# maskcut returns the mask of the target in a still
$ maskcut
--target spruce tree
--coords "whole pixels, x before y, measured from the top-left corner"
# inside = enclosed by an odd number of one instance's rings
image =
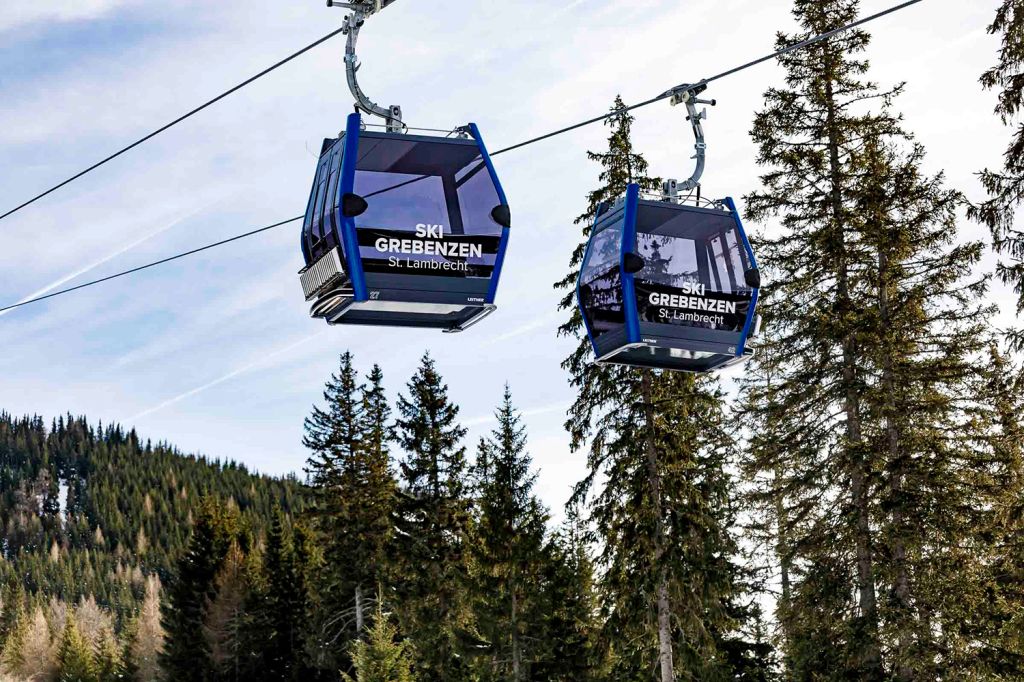
[[[889,115],[863,114],[854,104],[882,100],[893,96],[859,80],[868,65],[856,57],[869,42],[866,32],[853,30],[779,59],[787,74],[785,87],[766,91],[766,109],[756,115],[752,134],[760,149],[758,162],[770,168],[762,178],[766,190],[748,197],[748,217],[759,221],[781,213],[784,236],[760,240],[759,247],[768,285],[762,300],[768,334],[762,341],[761,356],[787,358],[787,364],[773,375],[773,405],[782,406],[784,415],[762,412],[757,424],[784,423],[791,429],[783,459],[799,453],[800,459],[788,462],[775,484],[791,496],[786,505],[820,504],[841,512],[823,516],[800,537],[801,544],[819,549],[807,559],[811,567],[839,580],[833,585],[836,595],[856,592],[856,602],[827,617],[839,656],[867,681],[883,677],[879,625],[875,546],[869,508],[877,462],[864,439],[864,383],[860,358],[863,301],[856,300],[859,279],[871,263],[870,254],[858,240],[851,197],[859,172],[852,154],[864,138],[896,123]],[[832,29],[857,17],[857,0],[795,1],[794,12],[803,32],[797,36],[779,35],[779,46]],[[837,537],[850,540],[839,545],[849,552],[851,571],[835,572],[831,566]],[[834,487],[822,489],[822,481],[837,481]],[[856,616],[845,618],[852,608]]]
[[[371,591],[384,582],[397,486],[390,464],[389,444],[393,439],[389,408],[380,367],[374,365],[365,385],[359,384],[351,353],[342,355],[340,372],[328,383],[324,396],[328,403],[326,410],[316,408],[307,422],[306,445],[314,451],[308,469],[318,502],[312,513],[318,530],[326,542],[323,551],[325,563],[319,589],[319,603],[315,642],[318,664],[325,669],[342,668],[344,650],[338,644],[363,636]]]
[[[351,560],[344,542],[349,532],[349,507],[343,491],[352,468],[347,465],[354,460],[362,438],[362,408],[358,376],[350,351],[341,355],[339,369],[326,384],[323,396],[325,407],[315,406],[311,415],[305,422],[304,445],[313,452],[307,462],[306,472],[315,496],[315,502],[308,514],[324,542],[322,549],[323,562],[318,588],[318,607],[312,627],[313,657],[318,667],[329,670],[345,667],[343,642],[352,638],[351,629],[345,626],[352,603],[352,592],[348,572]]]
[[[278,507],[268,533],[264,561],[264,570],[267,581],[267,590],[265,598],[265,615],[271,632],[262,652],[266,665],[264,672],[266,679],[281,680],[296,680],[300,678],[303,647],[302,630],[308,605],[308,598],[303,567],[299,564],[293,542],[293,534],[282,511]]]
[[[488,666],[489,679],[521,682],[529,678],[531,663],[541,656],[538,636],[542,633],[541,587],[547,514],[534,493],[536,474],[531,471],[531,459],[526,450],[526,432],[506,384],[502,402],[495,415],[498,423],[489,438],[480,440],[475,468],[478,517],[475,533],[478,539],[474,544],[475,564],[477,568],[477,618],[480,635],[491,644]]]
[[[998,91],[998,100],[995,112],[1006,125],[1015,125],[1015,130],[1010,143],[1004,153],[1002,168],[995,171],[987,169],[980,173],[982,184],[988,195],[988,200],[969,208],[969,215],[989,226],[995,251],[1005,258],[997,265],[997,272],[1002,281],[1012,286],[1018,296],[1017,313],[1024,313],[1024,232],[1014,225],[1014,213],[1024,200],[1024,126],[1020,125],[1019,116],[1024,104],[1024,4],[1021,0],[1002,0],[993,21],[988,27],[988,33],[1002,35],[998,63],[980,77],[984,88]],[[1018,329],[1009,331],[1008,337],[1017,350],[1024,349],[1024,331]]]
[[[566,511],[566,521],[546,546],[544,553],[541,612],[544,616],[542,627],[543,652],[533,670],[536,678],[556,682],[593,682],[606,679],[605,665],[598,652],[597,641],[599,628],[596,584],[594,566],[587,538],[588,534],[578,508],[571,505]]]
[[[96,682],[96,667],[93,655],[79,630],[73,614],[69,612],[65,620],[65,624],[61,637],[57,657],[57,682]]]
[[[349,557],[349,579],[354,595],[356,636],[362,638],[366,623],[368,597],[373,589],[387,583],[388,550],[393,530],[393,515],[396,505],[397,485],[390,461],[390,443],[394,440],[393,427],[390,422],[391,411],[383,385],[383,373],[378,365],[374,365],[362,390],[361,441],[350,464],[344,492],[349,508],[346,538],[346,552]]]
[[[417,678],[413,668],[413,648],[408,640],[398,640],[398,631],[391,621],[390,615],[384,612],[379,596],[376,612],[366,637],[355,642],[352,648],[352,658],[356,674],[355,678],[343,673],[343,682],[415,682]]]
[[[117,682],[128,679],[122,651],[115,633],[108,629],[102,635],[94,648],[94,656],[97,682]]]
[[[768,283],[763,300],[768,332],[747,384],[746,405],[753,420],[749,468],[761,481],[761,500],[776,522],[776,546],[785,593],[779,608],[790,674],[799,679],[931,679],[939,673],[970,677],[970,637],[954,624],[976,607],[978,560],[970,556],[988,516],[984,507],[986,455],[974,445],[986,438],[985,427],[971,412],[981,399],[989,308],[982,302],[986,281],[971,277],[981,255],[980,243],[956,243],[956,211],[962,197],[920,170],[924,151],[903,131],[890,103],[899,89],[883,92],[861,80],[869,66],[858,57],[870,40],[863,31],[851,31],[780,59],[787,73],[786,87],[766,92],[766,109],[756,116],[752,135],[759,145],[765,190],[749,197],[752,218],[781,217],[782,233],[759,243]],[[796,1],[794,11],[804,33],[780,38],[781,45],[845,24],[858,14],[853,0]]]
[[[203,628],[209,601],[216,596],[215,579],[237,533],[237,520],[211,500],[207,499],[193,529],[187,552],[178,563],[178,569],[168,592],[168,601],[164,606],[162,626],[167,636],[161,654],[162,667],[168,678],[185,682],[206,682],[212,678],[214,668],[211,658],[211,648]]]
[[[458,424],[458,407],[450,402],[447,388],[429,355],[425,354],[415,374],[407,384],[408,396],[401,395],[398,402],[397,436],[405,455],[400,465],[404,488],[398,511],[399,517],[394,553],[401,561],[402,578],[398,586],[398,602],[401,627],[417,648],[418,675],[427,682],[456,682],[467,677],[470,668],[466,659],[468,644],[472,644],[467,545],[470,520],[469,485],[465,447],[461,444],[467,430]]]

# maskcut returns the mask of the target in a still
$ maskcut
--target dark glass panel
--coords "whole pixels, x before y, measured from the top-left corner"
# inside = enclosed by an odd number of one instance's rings
[[[752,295],[743,278],[745,260],[734,218],[727,212],[668,205],[641,205],[638,223],[643,228],[637,235],[637,250],[647,264],[635,277],[638,310],[641,321],[737,332],[744,327]]]
[[[595,339],[608,332],[621,329],[624,324],[622,297],[622,284],[620,267],[622,231],[622,214],[621,210],[598,225],[590,243],[585,261],[582,265],[579,292],[580,303],[589,326]]]

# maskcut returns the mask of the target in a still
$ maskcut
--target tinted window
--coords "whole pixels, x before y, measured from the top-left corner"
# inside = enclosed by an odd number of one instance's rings
[[[646,265],[635,277],[638,312],[642,321],[728,331],[740,331],[745,322],[751,296],[743,277],[745,258],[733,216],[725,211],[707,210],[648,202],[639,208],[637,248]]]
[[[500,198],[484,161],[479,156],[473,163],[455,175],[459,205],[465,234],[475,234],[498,235],[503,228],[492,219],[492,212],[500,203]]]
[[[620,267],[622,231],[622,214],[621,210],[602,221],[598,228],[611,223],[609,227],[596,232],[590,242],[585,260],[582,266],[579,293],[580,303],[592,333],[596,338],[607,332],[621,328],[624,323],[622,300],[622,287]]]
[[[417,225],[442,225],[446,234],[450,232],[449,219],[441,176],[419,175],[370,171],[358,171],[355,180],[355,193],[365,198],[368,204],[368,210],[356,219],[356,226],[388,229],[396,231],[415,232]]]

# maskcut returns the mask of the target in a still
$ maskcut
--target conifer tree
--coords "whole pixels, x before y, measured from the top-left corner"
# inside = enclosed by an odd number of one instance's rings
[[[96,682],[96,667],[93,655],[78,628],[76,620],[70,612],[66,619],[58,650],[57,661],[57,682]]]
[[[343,666],[340,643],[363,636],[370,589],[383,583],[397,486],[390,464],[389,443],[393,439],[389,406],[383,386],[383,373],[376,364],[367,378],[368,384],[359,384],[351,353],[342,355],[340,372],[328,383],[324,396],[328,403],[326,410],[316,408],[307,422],[306,445],[314,451],[308,470],[319,501],[313,512],[319,532],[327,541],[323,551],[325,580],[320,580],[319,620],[315,638],[318,664],[327,670]]]
[[[476,463],[478,522],[476,528],[475,561],[478,571],[477,599],[478,625],[481,636],[491,644],[489,672],[492,679],[519,682],[528,679],[531,662],[539,658],[539,636],[541,632],[540,587],[547,514],[533,492],[537,475],[531,471],[531,459],[526,450],[526,433],[506,383],[502,402],[495,415],[498,423],[489,438],[480,440]]]
[[[21,641],[18,664],[10,671],[16,675],[30,679],[51,679],[55,673],[57,665],[57,647],[51,634],[49,624],[42,608],[36,605],[28,619]]]
[[[203,629],[210,649],[210,661],[212,669],[221,679],[235,681],[243,679],[240,674],[245,660],[243,630],[246,625],[246,602],[248,591],[245,576],[245,558],[238,542],[231,542],[222,563],[213,581],[212,595],[205,609]]]
[[[348,505],[345,554],[350,557],[348,568],[348,581],[352,587],[355,616],[354,620],[356,637],[362,637],[365,630],[367,609],[371,588],[385,584],[389,545],[392,536],[393,522],[392,516],[396,506],[397,484],[390,462],[390,444],[394,438],[390,417],[391,411],[383,385],[383,373],[378,365],[374,365],[361,392],[361,440],[348,467],[344,492]]]
[[[984,426],[970,413],[981,397],[989,309],[980,303],[986,282],[970,276],[982,253],[979,243],[956,243],[956,209],[962,197],[921,172],[923,152],[902,129],[889,105],[899,89],[884,92],[861,80],[869,67],[858,57],[869,41],[864,31],[852,31],[779,59],[787,72],[786,88],[766,92],[767,109],[757,115],[752,135],[759,145],[765,191],[750,196],[751,218],[781,217],[784,230],[778,238],[761,241],[761,261],[767,271],[767,335],[746,390],[755,432],[772,436],[752,438],[752,469],[766,482],[762,499],[777,522],[777,548],[787,593],[780,607],[790,673],[797,678],[931,680],[937,675],[971,676],[970,641],[953,623],[962,620],[977,592],[977,563],[962,548],[976,546],[978,529],[986,526],[983,504],[985,457],[973,444],[985,440]],[[845,24],[858,14],[854,0],[796,1],[794,12],[805,33],[797,37],[781,36],[780,45]]]
[[[168,602],[164,605],[163,622],[166,638],[161,657],[162,668],[169,679],[200,682],[206,682],[212,674],[211,647],[204,631],[204,624],[209,601],[216,596],[215,580],[233,540],[237,535],[237,521],[231,513],[218,507],[213,500],[206,501],[193,529],[187,552],[179,562],[176,576],[168,592]]]
[[[112,630],[108,629],[103,632],[96,645],[93,652],[95,663],[97,682],[117,682],[128,679],[123,654],[116,635]]]
[[[779,59],[787,73],[786,87],[766,91],[767,108],[756,116],[752,135],[760,148],[759,163],[770,167],[762,179],[766,190],[748,197],[748,217],[758,221],[781,213],[785,236],[760,242],[760,259],[768,274],[763,306],[768,334],[762,342],[762,357],[788,357],[788,364],[774,374],[772,405],[783,405],[784,415],[762,412],[758,424],[785,423],[792,431],[786,443],[803,457],[788,464],[776,484],[794,497],[785,503],[794,507],[807,501],[843,512],[824,516],[800,538],[800,544],[821,549],[807,558],[811,567],[833,578],[836,596],[856,592],[856,603],[826,617],[827,622],[843,626],[830,632],[840,653],[866,681],[883,677],[880,644],[875,545],[870,519],[871,487],[877,464],[865,441],[863,379],[859,353],[863,308],[855,297],[860,275],[870,266],[870,257],[853,226],[852,195],[858,172],[852,150],[868,135],[896,125],[888,114],[862,114],[853,103],[883,100],[895,95],[858,80],[868,66],[855,56],[864,50],[869,38],[863,31],[853,30]],[[857,17],[856,0],[795,1],[794,13],[802,28],[800,38],[830,30]],[[838,536],[849,540],[851,571],[834,571],[831,545]],[[821,490],[821,480],[836,481],[836,488]],[[794,36],[779,36],[778,45],[793,43]],[[852,607],[857,615],[850,620],[845,617]]]
[[[401,395],[398,402],[397,436],[406,458],[400,464],[404,489],[399,508],[399,524],[394,551],[401,561],[402,580],[398,587],[401,628],[416,645],[418,673],[427,682],[458,682],[468,675],[467,644],[472,644],[470,613],[467,544],[470,519],[468,493],[469,486],[465,447],[461,444],[467,430],[457,423],[459,408],[449,401],[447,387],[429,355],[425,353],[415,374],[407,384],[408,397]]]
[[[19,580],[9,583],[4,590],[2,628],[0,632],[2,636],[3,646],[0,650],[0,669],[8,672],[19,669],[23,661],[23,649],[28,617],[25,606],[25,596],[23,583]]]
[[[265,672],[267,679],[282,680],[298,680],[301,670],[301,655],[303,650],[301,632],[308,605],[308,598],[303,567],[299,564],[295,551],[292,532],[282,511],[278,508],[268,533],[264,568],[267,580],[266,617],[272,633],[264,645],[263,653],[267,665]]]
[[[1002,0],[993,21],[988,27],[988,33],[1002,35],[998,63],[983,74],[980,80],[984,88],[998,91],[998,101],[995,112],[1006,125],[1014,124],[1016,128],[1003,157],[1003,168],[995,171],[987,169],[979,174],[989,199],[969,208],[969,215],[987,225],[991,232],[995,251],[1006,259],[998,263],[997,272],[1002,281],[1012,286],[1018,295],[1017,313],[1024,313],[1024,232],[1014,225],[1014,213],[1024,200],[1024,126],[1020,126],[1019,115],[1024,105],[1024,4],[1019,0]],[[1024,349],[1024,330],[1010,330],[1008,337],[1017,350]]]
[[[145,581],[145,595],[137,617],[133,624],[129,646],[125,657],[129,674],[138,682],[147,682],[161,679],[162,671],[159,664],[164,644],[164,631],[161,623],[160,604],[161,585],[158,577],[152,576]]]
[[[542,612],[544,616],[542,632],[545,646],[541,661],[534,666],[535,678],[556,682],[594,682],[607,679],[604,661],[600,658],[596,644],[599,627],[596,585],[593,561],[587,541],[588,534],[578,508],[571,504],[566,511],[566,521],[546,546],[543,570]]]
[[[355,679],[343,673],[343,682],[416,682],[416,677],[413,667],[413,650],[410,642],[406,640],[398,640],[397,628],[392,624],[389,614],[385,613],[378,597],[376,613],[366,638],[358,640],[353,644],[352,657],[356,675]]]

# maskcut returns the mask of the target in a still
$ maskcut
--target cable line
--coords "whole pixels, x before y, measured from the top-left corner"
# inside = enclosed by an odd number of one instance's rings
[[[0,313],[83,289],[161,265],[246,238],[301,220],[305,216],[298,216],[216,242],[117,273],[81,284],[0,308]]]
[[[672,97],[679,93],[701,88],[712,82],[760,64],[823,41],[838,34],[865,24],[924,1],[920,0],[908,0],[902,3],[829,31],[793,44],[767,55],[691,84],[682,84],[648,100],[603,114],[576,124],[512,145],[491,153],[494,156],[519,149],[578,129],[604,120],[619,113],[629,112]],[[304,215],[293,218],[257,229],[217,242],[95,280],[0,308],[0,313],[82,289],[135,273],[262,233],[287,224],[302,220]],[[173,122],[139,140],[111,156],[12,210],[0,216],[0,220],[30,204],[157,135],[300,55],[335,36],[345,29],[340,29],[329,34]]]
[[[832,30],[793,44],[772,53],[691,84],[682,84],[648,100],[622,108],[510,146],[491,153],[492,157],[561,135],[605,120],[614,115],[639,109],[669,98],[683,90],[696,90],[710,83],[787,54],[810,46],[823,41],[840,33],[847,31],[919,3],[924,0],[907,0],[907,1]]]
[[[137,147],[193,116],[197,114],[302,55],[343,32],[346,28],[342,27],[326,35],[235,86],[161,127],[135,141],[112,154],[77,173],[1,215],[0,221],[23,209]]]

